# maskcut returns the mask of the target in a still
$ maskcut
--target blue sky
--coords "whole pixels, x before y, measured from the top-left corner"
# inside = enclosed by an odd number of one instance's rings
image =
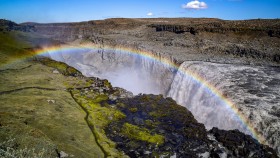
[[[19,23],[24,22],[39,22],[43,23],[52,22],[74,22],[92,20],[119,17],[131,18],[166,17],[212,17],[231,20],[244,19],[267,18],[280,18],[280,0],[0,0],[0,18],[8,19]]]

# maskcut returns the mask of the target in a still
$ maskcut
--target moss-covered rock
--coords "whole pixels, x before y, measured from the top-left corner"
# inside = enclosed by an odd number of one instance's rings
[[[79,71],[72,67],[62,62],[55,61],[48,58],[42,57],[37,57],[37,60],[43,64],[47,66],[52,67],[56,69],[61,73],[64,75],[69,76],[81,76],[81,73]]]
[[[176,104],[176,102],[170,98],[165,98],[161,95],[139,95],[132,98],[118,99],[116,108],[123,112],[126,116],[126,117],[111,123],[106,130],[107,135],[114,141],[117,143],[117,147],[132,157],[139,157],[146,156],[150,157],[157,156],[170,156],[175,155],[184,157],[185,156],[195,155],[193,150],[200,147],[201,152],[208,150],[207,143],[208,145],[207,133],[204,126],[196,121],[191,113],[185,108]],[[191,129],[193,133],[185,132]]]
[[[125,123],[122,128],[121,133],[122,134],[129,137],[129,138],[142,141],[146,141],[146,142],[160,145],[164,143],[164,136],[157,134],[151,134],[151,131],[147,130],[149,129],[138,127],[138,126],[127,123]]]
[[[104,153],[106,157],[124,157],[125,155],[121,152],[118,151],[114,142],[109,139],[106,135],[104,130],[108,125],[108,124],[112,122],[123,118],[126,117],[123,113],[115,109],[114,108],[101,106],[101,103],[107,101],[108,99],[108,95],[102,94],[98,94],[98,92],[94,91],[87,91],[87,93],[92,93],[91,95],[87,94],[87,96],[79,90],[75,89],[77,90],[71,90],[71,93],[73,97],[76,101],[83,109],[87,114],[86,118],[85,118],[99,146],[102,150]],[[95,96],[96,97],[91,97],[91,96]]]

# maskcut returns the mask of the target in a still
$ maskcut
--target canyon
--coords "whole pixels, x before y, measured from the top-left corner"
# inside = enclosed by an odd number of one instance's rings
[[[217,19],[176,19],[161,18],[157,19],[109,19],[101,21],[93,21],[77,23],[66,23],[48,24],[26,23],[10,28],[33,33],[52,40],[40,41],[31,40],[35,48],[46,47],[54,45],[74,47],[69,51],[62,51],[50,52],[42,55],[58,61],[63,62],[77,69],[86,77],[96,77],[109,80],[114,87],[120,87],[130,91],[135,95],[139,93],[152,94],[161,94],[165,97],[171,97],[179,104],[187,108],[199,123],[203,123],[208,130],[219,133],[213,127],[226,130],[232,130],[237,129],[247,134],[252,134],[246,125],[240,120],[239,116],[230,109],[222,99],[190,75],[183,72],[190,71],[194,72],[220,92],[235,105],[238,110],[265,139],[264,143],[275,149],[279,155],[280,119],[280,90],[280,55],[279,20],[261,20],[229,21]],[[127,47],[140,52],[149,52],[159,60],[151,59],[144,56],[126,52],[118,49],[118,47]],[[75,49],[83,45],[92,45],[97,49]],[[165,64],[165,60],[170,61],[176,67]],[[2,29],[7,31],[10,27]],[[105,48],[110,45],[110,50]],[[112,140],[116,137],[112,135]]]
[[[238,110],[251,122],[254,128],[264,136],[268,144],[270,144],[275,148],[279,147],[279,115],[280,91],[279,93],[280,85],[280,71],[278,67],[226,64],[198,61],[186,61],[181,64],[178,70],[159,61],[142,56],[127,53],[117,50],[106,51],[101,49],[97,50],[86,49],[82,50],[71,49],[71,51],[57,51],[54,53],[49,53],[47,56],[55,60],[63,62],[74,67],[83,73],[83,75],[90,77],[97,77],[109,80],[113,86],[121,87],[130,91],[137,95],[138,93],[155,94],[162,94],[166,97],[171,97],[179,104],[188,108],[199,122],[204,124],[209,130],[216,126],[221,129],[230,130],[237,129],[247,134],[253,134],[249,130],[246,124],[242,123],[237,113],[234,113],[230,107],[218,96],[191,76],[185,73],[185,70],[195,72],[210,84],[215,86],[224,95],[236,105]]]
[[[212,94],[207,93],[206,88],[193,81],[184,74],[176,74],[176,70],[159,62],[115,51],[107,52],[103,47],[107,45],[115,47],[124,46],[138,50],[149,51],[159,58],[167,59],[178,65],[182,69],[189,69],[194,71],[229,98],[237,107],[245,117],[251,121],[255,129],[261,133],[273,147],[280,151],[279,144],[280,130],[279,121],[279,96],[280,92],[279,60],[280,43],[279,38],[279,20],[258,20],[236,21],[225,21],[217,19],[165,19],[109,19],[102,21],[95,21],[67,24],[31,24],[37,32],[57,40],[66,42],[74,45],[78,43],[94,43],[100,49],[96,52],[73,53],[64,53],[59,57],[50,57],[75,67],[87,76],[95,76],[108,79],[115,86],[122,87],[136,93],[145,93],[162,94],[173,98],[180,104],[187,107],[194,115],[197,120],[202,123],[209,129],[216,127],[223,129],[238,129],[245,133],[249,133],[246,128],[226,106]]]

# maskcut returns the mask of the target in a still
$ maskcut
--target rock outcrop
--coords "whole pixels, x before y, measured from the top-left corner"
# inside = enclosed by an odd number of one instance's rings
[[[263,20],[259,19],[259,20],[229,21],[225,21],[217,19],[209,19],[208,22],[206,18],[204,23],[202,19],[196,19],[198,20],[193,19],[194,22],[186,23],[182,25],[183,24],[167,24],[169,23],[163,24],[153,24],[149,25],[149,27],[156,28],[156,31],[168,31],[176,33],[181,33],[188,32],[194,35],[200,33],[204,32],[217,33],[234,33],[239,34],[254,35],[252,36],[257,35],[275,37],[280,37],[280,33],[279,24],[275,23],[275,21],[273,20]]]
[[[257,140],[252,139],[252,138],[245,135],[237,130],[229,130],[231,131],[219,130],[218,128],[214,128],[210,130],[210,132],[216,139],[219,143],[223,144],[223,145],[227,150],[228,148],[227,155],[229,157],[277,157],[276,155],[268,154],[269,152],[273,153],[275,152],[266,146],[263,146],[257,143],[254,142]],[[219,155],[219,152],[215,151],[217,152],[211,153],[214,158],[215,156],[213,155]],[[262,152],[265,151],[267,152]]]

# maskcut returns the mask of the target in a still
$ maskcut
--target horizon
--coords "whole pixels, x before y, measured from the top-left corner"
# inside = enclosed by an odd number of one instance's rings
[[[117,17],[119,18],[115,18],[99,19],[94,20],[80,21],[71,21],[63,22],[65,21],[57,22],[38,22],[28,21],[19,23],[9,19],[1,18],[0,19],[1,20],[5,20],[14,22],[18,24],[32,23],[41,24],[52,24],[69,23],[80,23],[94,21],[100,21],[112,19],[216,19],[226,21],[242,21],[259,20],[279,20],[280,18],[274,18],[268,19],[270,18],[264,18],[248,19],[243,19],[231,20],[216,18],[200,17],[163,17],[147,18],[129,18]]]
[[[215,18],[223,20],[240,20],[263,19],[276,19],[280,18],[280,1],[276,0],[265,0],[267,1],[259,0],[182,0],[166,1],[152,0],[134,1],[132,2],[128,0],[115,1],[111,0],[101,1],[97,1],[83,0],[82,2],[77,0],[62,0],[58,1],[52,0],[39,1],[33,0],[26,1],[22,0],[0,0],[0,19],[5,19],[13,21],[17,23],[33,22],[38,23],[58,23],[79,22],[83,22],[95,20],[101,20],[115,18],[126,18],[130,19],[143,18]]]

